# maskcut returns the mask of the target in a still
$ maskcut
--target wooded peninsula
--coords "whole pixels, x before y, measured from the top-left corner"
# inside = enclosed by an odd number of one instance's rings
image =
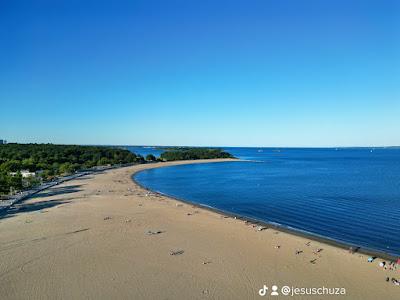
[[[53,179],[58,176],[66,175],[81,171],[92,169],[101,166],[110,166],[146,163],[156,161],[164,161],[187,160],[221,158],[233,158],[232,155],[219,149],[197,148],[176,148],[163,152],[158,159],[152,153],[144,157],[117,146],[92,146],[70,145],[38,144],[24,144],[10,143],[0,145],[0,195],[5,195],[10,194],[39,185],[44,181],[48,181]]]

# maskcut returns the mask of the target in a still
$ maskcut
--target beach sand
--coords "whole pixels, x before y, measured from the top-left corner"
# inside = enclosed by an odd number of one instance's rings
[[[391,271],[378,267],[380,259],[368,264],[366,255],[350,254],[345,250],[316,241],[271,229],[260,231],[244,222],[146,191],[131,180],[132,173],[142,169],[186,163],[173,162],[141,165],[106,171],[100,174],[87,176],[58,185],[18,205],[6,215],[0,216],[0,299],[263,299],[271,296],[259,297],[258,292],[264,284],[270,288],[276,284],[280,295],[282,286],[314,287],[342,287],[346,289],[346,296],[294,296],[295,299],[400,299],[400,287],[385,281],[386,277],[400,279],[400,270]]]

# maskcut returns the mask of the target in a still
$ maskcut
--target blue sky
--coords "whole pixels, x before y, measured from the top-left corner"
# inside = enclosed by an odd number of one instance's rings
[[[400,1],[287,1],[283,0],[239,1],[10,1],[0,1],[0,137],[12,141],[93,144],[211,145],[216,146],[347,146],[400,145]]]

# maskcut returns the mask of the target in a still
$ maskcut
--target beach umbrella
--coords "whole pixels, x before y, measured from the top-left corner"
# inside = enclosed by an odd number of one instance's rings
[[[397,261],[397,264],[400,265],[400,257]]]

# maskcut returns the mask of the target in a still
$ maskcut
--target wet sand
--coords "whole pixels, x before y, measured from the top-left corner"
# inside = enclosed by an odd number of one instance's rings
[[[316,287],[344,287],[347,295],[294,296],[295,299],[400,299],[400,287],[385,281],[386,277],[400,279],[400,268],[394,271],[386,270],[378,266],[380,259],[368,264],[366,255],[350,254],[345,250],[320,242],[270,228],[260,231],[251,224],[163,196],[146,191],[131,180],[131,174],[143,169],[184,163],[188,162],[141,165],[106,171],[100,174],[87,176],[67,182],[42,192],[36,197],[23,202],[4,215],[0,216],[0,299],[243,299],[263,299],[257,293],[264,284],[269,287],[276,284],[281,295],[281,286]]]

